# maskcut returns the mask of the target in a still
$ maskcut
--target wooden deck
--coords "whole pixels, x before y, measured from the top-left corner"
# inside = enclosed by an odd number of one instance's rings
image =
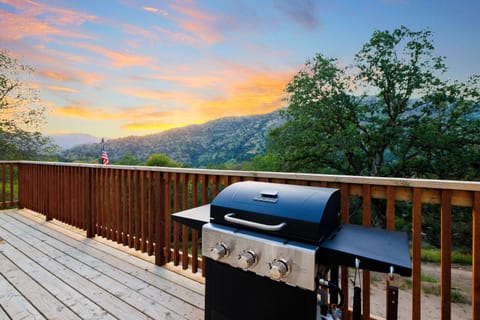
[[[46,222],[44,218],[26,210],[0,211],[0,319],[204,319],[204,285],[165,268],[159,267],[132,254],[111,246],[101,239],[87,239],[84,234],[55,222]]]

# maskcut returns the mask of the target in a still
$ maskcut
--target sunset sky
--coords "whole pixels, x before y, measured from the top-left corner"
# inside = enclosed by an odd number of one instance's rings
[[[0,49],[6,49],[21,63],[34,67],[35,73],[28,81],[38,90],[41,100],[47,107],[47,124],[41,130],[45,133],[88,133],[96,136],[113,138],[131,135],[143,135],[189,124],[200,123],[221,117],[268,113],[283,106],[282,97],[285,86],[306,61],[317,53],[337,58],[344,65],[350,64],[354,55],[371,36],[374,30],[392,30],[403,24],[414,31],[428,28],[433,31],[437,55],[445,56],[449,72],[446,77],[463,81],[471,74],[480,74],[480,1],[476,0],[270,0],[201,1],[157,0],[36,0],[0,0]]]

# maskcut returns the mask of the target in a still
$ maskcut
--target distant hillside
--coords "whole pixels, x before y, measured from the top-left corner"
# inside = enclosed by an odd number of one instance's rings
[[[271,129],[279,126],[284,122],[277,111],[272,113],[261,115],[238,117],[229,117],[211,121],[201,125],[192,125],[146,136],[133,136],[105,141],[109,157],[112,162],[119,161],[125,154],[131,154],[143,162],[151,155],[155,153],[163,153],[176,162],[193,167],[199,168],[211,165],[243,163],[250,160],[257,155],[263,155],[265,151],[266,136]],[[77,146],[65,151],[62,155],[68,160],[79,160],[90,161],[99,157],[100,153],[100,147],[99,143]]]
[[[88,134],[55,134],[50,136],[55,144],[59,146],[63,149],[68,149],[78,145],[92,143],[96,142],[101,140],[99,138]]]

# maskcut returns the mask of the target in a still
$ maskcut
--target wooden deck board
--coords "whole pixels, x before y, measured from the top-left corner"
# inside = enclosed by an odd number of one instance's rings
[[[4,312],[11,319],[197,319],[203,319],[204,286],[198,283],[121,251],[50,222],[46,222],[21,211],[0,211],[0,237],[5,241],[0,246],[0,318]]]

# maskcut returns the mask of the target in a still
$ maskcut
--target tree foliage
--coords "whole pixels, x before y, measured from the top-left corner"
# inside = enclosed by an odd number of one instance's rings
[[[0,150],[3,150],[0,154],[0,159],[37,159],[53,153],[55,149],[50,140],[40,134],[37,130],[45,121],[44,115],[45,109],[40,103],[36,91],[27,85],[27,77],[34,71],[31,67],[20,64],[4,50],[0,50]]]
[[[307,62],[286,87],[286,100],[288,107],[281,113],[287,120],[283,126],[271,131],[267,149],[269,157],[275,158],[275,166],[285,171],[300,172],[315,172],[363,175],[452,179],[478,179],[480,175],[480,149],[478,131],[480,124],[480,101],[479,76],[472,76],[466,82],[441,80],[447,70],[444,57],[435,56],[432,34],[429,30],[412,31],[403,26],[392,31],[375,31],[370,39],[355,56],[353,66],[342,67],[337,60],[318,54]]]
[[[180,167],[180,164],[177,163],[164,154],[153,154],[146,160],[145,165],[148,166],[169,167]]]
[[[133,155],[129,153],[126,154],[118,161],[113,164],[120,165],[140,165],[143,163],[139,160]]]

